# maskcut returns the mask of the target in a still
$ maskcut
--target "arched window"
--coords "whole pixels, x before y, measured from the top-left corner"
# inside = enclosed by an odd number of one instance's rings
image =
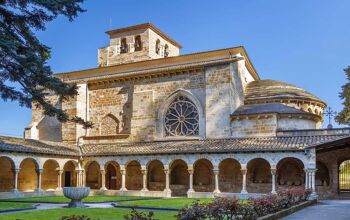
[[[156,42],[155,52],[158,54],[160,54],[160,41],[158,38]]]
[[[169,55],[169,46],[166,44],[164,48],[164,57],[168,57]]]
[[[121,41],[120,49],[120,53],[127,53],[128,52],[128,48],[126,38],[122,38]]]
[[[197,108],[191,100],[184,96],[177,96],[174,100],[169,106],[165,114],[164,120],[165,128],[165,136],[194,136],[199,135],[199,116]]]
[[[142,36],[139,35],[135,36],[135,41],[134,45],[135,51],[141,51],[142,50],[142,46],[141,37]]]

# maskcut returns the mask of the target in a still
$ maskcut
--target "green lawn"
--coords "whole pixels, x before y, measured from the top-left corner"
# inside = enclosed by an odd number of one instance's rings
[[[6,199],[0,200],[1,201],[7,201],[26,202],[31,202],[35,203],[42,202],[65,203],[69,202],[70,200],[62,196],[48,196],[46,197],[40,197],[20,198]],[[95,196],[90,196],[83,200],[85,202],[107,202],[124,200],[135,199],[145,198],[146,197],[128,196],[107,196],[97,195]]]
[[[5,202],[0,202],[0,209],[1,211],[6,210],[17,209],[24,208],[28,208],[32,207],[32,205],[27,203],[17,203],[7,202],[9,203]],[[0,218],[1,220],[1,216]]]
[[[59,220],[62,216],[77,215],[85,215],[89,217],[94,219],[105,220],[122,220],[125,214],[130,213],[130,209],[114,209],[110,208],[106,209],[93,208],[89,209],[72,209],[65,208],[61,209],[56,209],[37,211],[33,211],[29,212],[12,214],[2,215],[0,217],[1,220]],[[156,212],[155,216],[161,220],[170,220],[175,219],[176,212]]]
[[[121,205],[145,207],[149,207],[166,208],[174,208],[179,209],[185,206],[186,205],[198,200],[205,203],[212,201],[214,199],[209,199],[183,198],[171,198],[167,199],[163,199],[138,201],[132,201],[118,202],[117,204]]]

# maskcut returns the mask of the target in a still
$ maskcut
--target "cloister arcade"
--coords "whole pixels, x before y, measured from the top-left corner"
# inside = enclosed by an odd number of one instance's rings
[[[315,170],[302,154],[279,158],[274,158],[265,154],[247,158],[215,156],[199,157],[161,157],[157,158],[144,156],[140,158],[133,157],[113,158],[87,158],[79,163],[76,159],[44,158],[21,157],[21,159],[0,155],[0,166],[4,169],[0,174],[0,192],[40,192],[59,191],[66,186],[87,186],[94,190],[101,191],[108,191],[127,195],[168,196],[209,197],[219,193],[246,194],[274,193],[276,190],[289,187],[302,187],[315,189]]]

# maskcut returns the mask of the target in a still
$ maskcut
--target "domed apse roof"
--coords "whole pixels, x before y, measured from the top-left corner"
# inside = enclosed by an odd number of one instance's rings
[[[253,104],[243,105],[238,108],[237,109],[232,115],[233,116],[247,115],[264,114],[276,113],[279,114],[298,114],[313,115],[311,113],[296,109],[283,104],[277,103],[267,103],[265,104]]]
[[[245,90],[245,103],[252,103],[262,101],[272,100],[281,99],[279,100],[288,99],[299,99],[304,100],[315,101],[326,105],[321,99],[307,91],[294,85],[275,80],[256,80],[258,81],[253,81],[248,84]]]

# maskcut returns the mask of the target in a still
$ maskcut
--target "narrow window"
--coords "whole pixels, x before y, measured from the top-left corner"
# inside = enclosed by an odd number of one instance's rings
[[[164,48],[164,57],[168,57],[169,55],[169,46],[166,44]]]
[[[135,51],[141,51],[142,50],[142,46],[141,37],[142,36],[139,35],[135,36],[135,41],[134,45]]]
[[[158,39],[157,38],[155,50],[157,54],[160,54],[160,40]]]
[[[128,51],[127,43],[126,38],[122,38],[121,40],[120,51],[122,53],[127,53]]]

